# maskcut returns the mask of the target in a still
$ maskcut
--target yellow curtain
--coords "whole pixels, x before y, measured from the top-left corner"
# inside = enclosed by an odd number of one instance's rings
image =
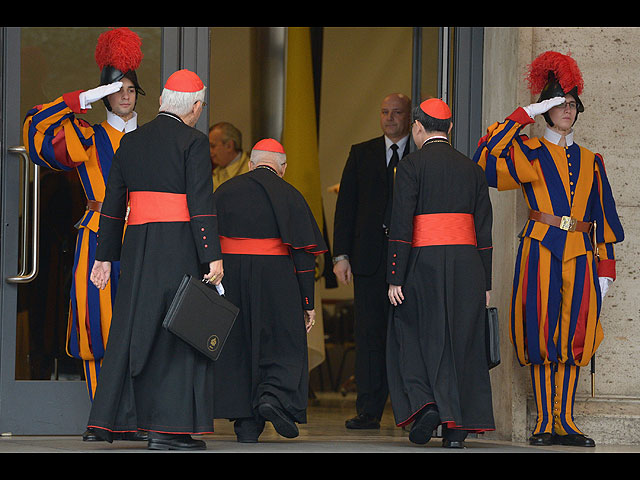
[[[287,157],[287,167],[285,179],[302,193],[310,207],[318,224],[322,229],[323,221],[321,187],[319,171],[318,147],[312,64],[310,31],[308,27],[288,27],[284,119],[282,141]]]
[[[284,123],[282,135],[282,143],[287,156],[287,167],[284,179],[298,189],[305,198],[321,230],[323,225],[323,213],[319,170],[318,147],[310,30],[306,27],[288,27],[287,40],[286,74],[284,116]],[[321,304],[316,281],[316,299],[315,303],[316,323],[308,335],[309,371],[321,364],[325,360],[324,335]]]

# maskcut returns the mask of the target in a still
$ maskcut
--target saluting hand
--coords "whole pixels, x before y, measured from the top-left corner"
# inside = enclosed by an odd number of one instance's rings
[[[532,119],[537,115],[545,113],[554,107],[565,103],[565,97],[558,96],[560,97],[555,97],[536,103],[527,106],[523,108]]]
[[[119,91],[123,87],[123,82],[117,81],[110,84],[102,85],[92,89],[84,91],[79,94],[80,106],[85,109],[91,108],[91,104],[111,94]]]

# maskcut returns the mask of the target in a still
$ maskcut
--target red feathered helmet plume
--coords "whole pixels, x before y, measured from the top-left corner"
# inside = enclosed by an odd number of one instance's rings
[[[141,39],[136,33],[125,27],[120,27],[109,30],[101,34],[98,39],[95,51],[95,59],[97,64],[100,69],[100,84],[105,85],[118,81],[125,77],[129,78],[133,83],[138,94],[143,95],[145,94],[138,82],[135,70],[140,66],[143,56],[141,49]],[[110,109],[107,99],[103,98],[106,108]]]
[[[576,61],[571,56],[552,51],[547,51],[538,56],[528,67],[527,78],[528,86],[532,94],[540,94],[538,102],[554,97],[561,96],[571,95],[575,98],[577,105],[577,112],[584,112],[584,107],[579,97],[582,93],[584,85],[582,75]],[[547,114],[544,114],[547,123],[552,124]]]

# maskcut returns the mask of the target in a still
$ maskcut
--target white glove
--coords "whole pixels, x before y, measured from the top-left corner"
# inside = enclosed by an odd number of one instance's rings
[[[599,277],[599,281],[601,293],[601,299],[603,300],[610,286],[613,282],[613,279],[609,277]]]
[[[83,109],[90,109],[91,105],[90,104],[120,90],[122,88],[123,82],[117,81],[107,85],[102,85],[93,89],[88,90],[83,92],[79,94],[80,107]]]
[[[555,106],[563,104],[565,101],[565,97],[559,97],[555,97],[536,103],[527,106],[523,108],[529,116],[533,119],[537,115],[545,113]]]

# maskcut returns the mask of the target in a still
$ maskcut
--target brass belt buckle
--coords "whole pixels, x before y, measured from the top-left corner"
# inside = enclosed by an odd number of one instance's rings
[[[572,232],[575,231],[577,223],[577,219],[567,216],[562,216],[559,228],[563,230]]]

